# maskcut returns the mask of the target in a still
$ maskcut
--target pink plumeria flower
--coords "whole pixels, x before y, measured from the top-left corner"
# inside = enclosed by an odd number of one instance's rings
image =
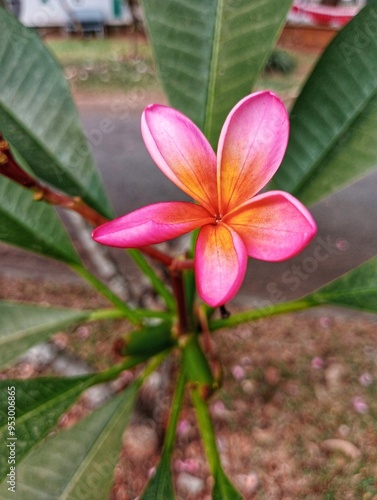
[[[299,201],[289,194],[281,191],[273,191],[257,194],[270,180],[282,161],[287,145],[289,130],[288,114],[281,100],[272,92],[264,91],[252,94],[243,99],[232,109],[223,126],[219,140],[217,157],[203,134],[192,121],[175,109],[157,104],[148,106],[142,116],[142,135],[149,153],[162,172],[196,202],[166,202],[149,205],[105,224],[94,230],[93,237],[99,243],[122,248],[135,248],[160,243],[200,228],[195,250],[195,270],[198,292],[202,299],[213,307],[222,305],[234,297],[242,284],[246,272],[247,256],[268,261],[281,261],[294,256],[306,246],[316,233],[316,225],[311,215]]]

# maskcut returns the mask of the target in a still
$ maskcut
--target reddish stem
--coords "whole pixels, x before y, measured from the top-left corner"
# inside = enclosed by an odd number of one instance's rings
[[[182,271],[194,269],[194,261],[190,259],[177,259],[173,258],[169,268],[172,281],[173,294],[176,300],[178,316],[178,334],[181,335],[190,331],[190,321],[188,311]]]
[[[202,332],[202,335],[204,351],[207,355],[207,358],[210,364],[212,372],[216,381],[220,383],[222,378],[222,370],[220,361],[217,356],[214,349],[213,345],[213,341],[209,327],[206,313],[204,307],[200,306],[198,309],[197,313]]]
[[[181,335],[190,331],[190,324],[188,314],[187,305],[184,286],[183,276],[181,271],[170,270],[172,283],[173,294],[176,300],[177,305],[178,321],[178,335]]]
[[[168,267],[170,267],[172,264],[174,260],[171,256],[160,251],[153,247],[147,246],[143,247],[141,247],[138,249],[146,255],[157,261],[158,261]]]
[[[13,156],[10,150],[8,142],[4,140],[2,135],[0,131],[0,174],[13,180],[17,183],[27,188],[33,188],[39,183],[34,179],[18,165]]]
[[[50,204],[60,206],[64,208],[72,210],[78,213],[88,222],[92,225],[97,226],[103,224],[109,220],[84,203],[80,197],[71,197],[54,191],[48,187],[39,183],[32,189],[35,191],[34,198],[35,201],[39,201],[44,200]]]
[[[194,270],[194,260],[192,259],[177,259],[173,258],[171,263],[169,268],[173,271]]]
[[[88,222],[94,226],[99,226],[109,221],[109,219],[103,216],[89,206],[79,197],[72,197],[55,191],[49,187],[44,185],[27,173],[22,168],[16,161],[10,149],[8,142],[4,140],[0,131],[0,174],[5,176],[22,186],[35,191],[34,198],[37,202],[43,200],[48,203],[72,210],[78,213]],[[139,250],[153,259],[169,267],[173,263],[174,259],[168,255],[152,247],[142,247]]]
[[[6,176],[22,186],[30,189],[34,191],[34,200],[39,201],[43,200],[49,204],[63,207],[63,208],[72,210],[78,213],[87,221],[94,226],[101,225],[109,221],[109,220],[90,207],[79,197],[73,197],[55,191],[49,187],[41,183],[26,172],[22,168],[16,161],[10,149],[8,142],[4,140],[0,131],[0,174]],[[182,271],[188,269],[194,269],[194,264],[193,260],[178,260],[152,247],[147,246],[139,249],[144,254],[168,267],[171,274],[173,292],[176,299],[179,325],[179,334],[187,333],[189,330],[189,321],[185,293]]]

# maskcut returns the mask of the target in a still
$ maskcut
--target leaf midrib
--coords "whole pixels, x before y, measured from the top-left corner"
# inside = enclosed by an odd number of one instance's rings
[[[205,112],[204,135],[209,137],[212,126],[214,115],[213,111],[214,107],[215,89],[217,78],[219,62],[220,44],[222,21],[225,0],[218,0],[217,4],[214,27],[214,35],[212,38],[212,54],[210,68],[210,77],[208,82],[207,97],[207,103]]]
[[[21,129],[23,134],[27,136],[30,141],[45,154],[48,158],[51,163],[58,166],[60,174],[64,176],[72,184],[81,189],[81,186],[76,178],[70,174],[70,169],[65,166],[61,161],[59,157],[53,153],[50,149],[46,148],[43,142],[34,134],[32,128],[26,127],[26,123],[21,122],[10,110],[3,101],[0,101],[0,105],[1,109],[4,113],[8,115],[9,119],[13,121],[19,129]],[[12,145],[12,141],[10,140],[10,144]]]
[[[53,250],[53,254],[51,251],[51,244],[49,240],[44,238],[39,237],[39,241],[40,241],[49,248],[49,253],[47,254],[43,252],[32,249],[30,251],[36,252],[45,256],[46,257],[50,257],[63,262],[63,263],[81,265],[79,258],[75,251],[73,246],[70,246],[70,250],[72,251],[72,256],[69,256],[65,253],[62,254],[58,249]],[[31,227],[22,219],[17,218],[15,214],[1,209],[3,208],[0,204],[0,214],[3,213],[7,218],[15,223],[19,226],[23,227],[27,233],[32,234]],[[13,244],[23,249],[28,250],[20,245]],[[71,257],[77,257],[74,259]],[[8,241],[7,239],[3,241]],[[57,256],[60,255],[60,258]]]
[[[53,319],[46,323],[29,327],[23,328],[22,330],[18,330],[14,333],[7,333],[4,335],[0,335],[0,348],[5,344],[9,343],[9,341],[13,342],[15,341],[22,340],[26,337],[34,335],[39,333],[43,334],[44,330],[48,330],[52,327],[60,328],[65,327],[72,322],[81,321],[87,320],[88,316],[84,311],[76,313],[76,315],[69,318],[54,321]]]
[[[128,417],[132,411],[132,407],[140,384],[137,381],[127,390],[112,414],[103,427],[100,433],[89,448],[85,457],[76,471],[71,477],[70,481],[60,495],[60,498],[64,499],[68,499],[68,496],[77,483],[77,478],[79,479],[85,472],[93,457],[106,440],[107,436],[112,433],[113,429],[117,426],[119,420],[123,419],[125,413],[129,413]],[[125,407],[117,416],[117,411],[124,401],[126,399]]]
[[[333,149],[333,148],[341,139],[359,118],[368,106],[371,101],[376,98],[377,92],[377,86],[373,92],[372,90],[370,97],[366,101],[364,100],[356,110],[354,114],[348,120],[344,122],[343,126],[339,129],[339,133],[331,140],[327,147],[322,150],[322,153],[317,159],[310,170],[302,177],[300,182],[291,190],[291,194],[299,197],[299,193],[305,184],[309,182],[318,173],[318,169],[321,164],[326,157]],[[294,108],[291,112],[294,113]]]
[[[30,420],[40,413],[41,408],[44,409],[48,409],[52,406],[57,404],[63,399],[68,399],[69,395],[80,389],[79,393],[82,392],[88,388],[89,388],[96,376],[96,374],[86,375],[86,380],[81,381],[72,387],[60,393],[56,396],[46,402],[42,402],[38,404],[32,410],[28,411],[20,416],[17,416],[17,426],[24,423],[25,421]],[[7,423],[0,427],[0,436],[7,428]],[[60,412],[58,416],[60,416]]]

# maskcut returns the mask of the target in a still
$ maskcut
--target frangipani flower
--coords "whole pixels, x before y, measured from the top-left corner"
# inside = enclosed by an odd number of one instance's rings
[[[97,242],[116,247],[135,248],[159,243],[177,237],[200,227],[195,250],[195,272],[198,291],[203,300],[213,307],[221,305],[233,298],[239,289],[245,276],[248,256],[267,261],[282,261],[295,255],[303,249],[316,234],[316,225],[311,215],[299,201],[289,194],[281,191],[273,191],[257,194],[270,180],[281,163],[288,142],[289,124],[286,109],[278,97],[271,92],[259,92],[247,96],[232,109],[223,126],[219,140],[217,157],[202,132],[185,116],[176,110],[162,105],[149,105],[142,115],[142,136],[152,158],[165,175],[196,202],[166,202],[149,205],[105,224],[94,230],[93,237]]]

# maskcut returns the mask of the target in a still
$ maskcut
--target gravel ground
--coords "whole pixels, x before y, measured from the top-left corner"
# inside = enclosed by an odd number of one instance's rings
[[[223,366],[223,386],[209,401],[224,467],[246,499],[357,499],[377,499],[377,428],[377,363],[376,320],[374,316],[340,313],[336,310],[321,308],[315,311],[266,319],[227,330],[219,331],[214,335],[216,352]],[[134,499],[140,492],[157,463],[168,413],[172,388],[169,381],[174,379],[176,368],[174,360],[156,374],[143,389],[136,414],[123,438],[124,446],[115,474],[112,498],[116,500]],[[54,373],[66,375],[111,366],[117,359],[112,347],[113,343],[128,327],[123,321],[85,325],[57,333],[37,354],[24,358],[8,372],[7,376],[30,377]],[[209,499],[211,480],[192,409],[187,403],[181,414],[173,463],[174,477],[179,499]],[[80,282],[58,283],[37,278],[19,278],[0,276],[0,298],[39,302],[45,304],[95,308],[106,306],[105,300]],[[85,395],[60,421],[60,427],[70,426],[104,401],[115,390],[131,381],[135,375],[128,372],[105,391]]]

